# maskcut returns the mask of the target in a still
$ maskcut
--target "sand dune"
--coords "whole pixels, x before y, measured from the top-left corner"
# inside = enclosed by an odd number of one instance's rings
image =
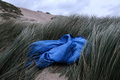
[[[30,10],[29,9],[21,8],[20,8],[22,12],[24,18],[29,19],[27,20],[31,20],[35,21],[33,20],[38,21],[44,23],[50,21],[52,17],[56,16],[55,15],[47,14],[40,11],[39,12]]]
[[[55,16],[56,15],[48,14],[47,14],[41,11],[33,11],[28,9],[22,8],[20,8],[21,11],[23,15],[21,15],[21,19],[24,21],[34,21],[38,22],[45,23],[51,20],[51,18]],[[7,11],[5,11],[1,9],[0,8],[0,13],[7,13]],[[12,14],[14,14],[13,12]],[[15,15],[16,15],[16,14],[15,13]]]

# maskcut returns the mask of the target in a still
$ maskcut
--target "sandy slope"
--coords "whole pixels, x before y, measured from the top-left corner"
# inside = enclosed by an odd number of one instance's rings
[[[25,18],[32,21],[38,21],[42,23],[45,23],[51,20],[52,17],[54,17],[54,15],[44,13],[40,11],[39,12],[30,10],[29,9],[21,8],[20,8],[22,12],[24,18]]]
[[[45,23],[51,20],[51,18],[55,16],[55,15],[43,13],[42,11],[36,12],[38,11],[33,11],[28,9],[22,8],[20,8],[21,11],[23,15],[21,16],[21,20],[26,21],[31,21],[35,22],[33,21],[38,22]],[[0,9],[0,13],[4,13],[3,10]],[[5,10],[5,12],[6,12],[6,11]]]

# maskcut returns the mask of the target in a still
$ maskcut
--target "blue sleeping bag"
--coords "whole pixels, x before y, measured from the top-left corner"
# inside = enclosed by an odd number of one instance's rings
[[[63,36],[58,40],[50,40],[38,41],[33,43],[29,46],[28,61],[26,65],[29,66],[31,64],[35,61],[36,61],[36,65],[40,68],[44,68],[56,62],[59,63],[64,63],[69,64],[73,63],[78,60],[80,56],[82,51],[84,48],[84,46],[87,40],[85,38],[81,37],[71,37],[71,35],[67,34]]]

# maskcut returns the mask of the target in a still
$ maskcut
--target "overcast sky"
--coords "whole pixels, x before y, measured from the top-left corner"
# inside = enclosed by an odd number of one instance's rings
[[[108,16],[108,15],[112,16],[116,15],[114,16],[120,16],[120,0],[2,0],[8,2],[16,6],[25,8],[30,9],[36,11],[37,11],[50,12],[51,14],[60,15],[69,15],[74,14],[78,13],[76,14],[80,14],[87,15],[85,14],[92,16],[90,15],[95,15],[99,17],[104,16]]]

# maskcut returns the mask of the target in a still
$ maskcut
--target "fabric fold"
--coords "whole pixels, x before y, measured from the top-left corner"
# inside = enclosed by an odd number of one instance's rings
[[[84,46],[87,40],[85,38],[81,37],[71,37],[71,35],[69,34],[67,34],[63,36],[58,40],[49,40],[39,41],[32,43],[29,47],[28,60],[27,65],[29,66],[32,62],[36,61],[36,65],[40,68],[44,68],[56,62],[58,63],[62,63],[71,64],[77,61],[79,58],[81,54],[83,49],[84,49]]]

